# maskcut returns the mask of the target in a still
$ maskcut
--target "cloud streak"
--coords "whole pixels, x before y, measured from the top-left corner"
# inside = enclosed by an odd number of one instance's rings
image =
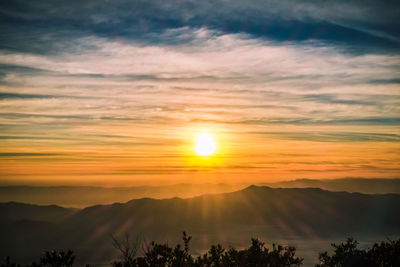
[[[17,179],[63,176],[67,180],[82,175],[103,181],[110,181],[114,175],[127,182],[133,174],[132,181],[145,181],[148,173],[160,181],[186,181],[194,175],[204,178],[203,173],[218,182],[222,173],[236,181],[259,181],[263,179],[315,178],[353,176],[376,177],[393,177],[399,161],[400,89],[399,85],[400,59],[399,5],[395,0],[384,3],[373,1],[336,1],[328,6],[316,1],[157,1],[97,1],[25,1],[14,0],[0,3],[0,118],[2,163],[0,167],[0,174]],[[209,166],[193,159],[193,141],[197,133],[205,129],[214,132],[220,146],[218,160]]]

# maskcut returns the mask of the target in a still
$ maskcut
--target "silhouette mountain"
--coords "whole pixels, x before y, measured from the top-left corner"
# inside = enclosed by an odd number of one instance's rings
[[[115,256],[109,239],[112,234],[119,236],[127,232],[138,233],[151,240],[165,240],[178,235],[183,228],[199,238],[199,249],[218,239],[225,240],[227,244],[240,244],[241,238],[247,239],[252,236],[265,236],[270,240],[298,238],[303,239],[328,239],[336,236],[342,238],[349,235],[380,236],[398,235],[400,231],[400,216],[398,212],[399,194],[368,195],[358,193],[332,192],[314,188],[276,188],[251,186],[239,191],[222,194],[211,194],[185,199],[178,198],[164,199],[137,199],[124,203],[116,203],[109,205],[98,205],[75,211],[58,207],[53,207],[62,220],[58,221],[48,215],[49,207],[32,206],[32,212],[27,211],[24,217],[10,213],[2,219],[0,250],[7,255],[22,257],[29,262],[29,255],[48,249],[71,248],[80,255],[86,255],[85,262],[108,262]],[[26,250],[21,251],[20,243],[26,244]],[[15,206],[15,203],[6,203],[1,206]],[[37,214],[43,214],[43,218],[39,218]],[[29,205],[23,207],[29,209]]]
[[[11,201],[36,204],[41,205],[49,205],[54,204],[64,206],[82,208],[98,204],[110,204],[116,202],[126,202],[130,200],[147,197],[160,199],[176,197],[187,198],[211,193],[215,194],[233,192],[244,188],[250,184],[206,184],[182,184],[155,186],[108,187],[78,186],[0,186],[0,202],[7,202]],[[275,188],[319,188],[331,191],[335,191],[358,192],[368,194],[373,194],[400,193],[400,179],[376,179],[354,178],[345,178],[343,179],[327,179],[323,180],[303,179],[288,181],[258,184],[262,186],[267,186]]]
[[[77,211],[77,209],[65,208],[56,205],[42,206],[22,203],[12,202],[6,203],[0,203],[0,220],[2,221],[7,220],[11,221],[26,220],[33,220],[51,222],[59,222]]]
[[[192,226],[198,229],[210,229],[229,226],[264,226],[277,231],[281,223],[285,223],[285,228],[289,228],[296,234],[309,234],[307,230],[320,234],[364,232],[368,233],[385,229],[398,229],[400,224],[400,216],[397,211],[397,205],[400,200],[400,195],[389,194],[383,195],[367,195],[358,193],[330,192],[315,188],[297,189],[277,189],[266,187],[251,186],[243,190],[231,193],[212,195],[205,195],[188,199],[173,198],[160,200],[145,198],[130,201],[124,204],[102,205],[95,206],[84,209],[74,214],[65,221],[68,227],[95,229],[106,223],[111,224],[111,229],[116,229],[127,222],[131,222],[135,229],[145,230],[149,229],[156,230],[165,228],[178,230]]]
[[[373,194],[400,193],[400,179],[386,179],[378,178],[374,179],[358,178],[344,178],[340,179],[326,179],[322,180],[310,179],[298,179],[290,181],[277,182],[269,183],[265,183],[259,184],[272,187],[295,188],[306,188],[310,187],[319,188],[331,191],[335,191],[358,192],[368,194]]]
[[[54,204],[64,206],[81,208],[98,204],[108,204],[116,202],[125,202],[134,199],[146,197],[157,198],[163,198],[180,197],[185,198],[197,196],[208,193],[223,193],[236,191],[244,188],[248,185],[238,184],[176,184],[175,185],[149,186],[115,187],[77,186],[0,186],[0,202],[7,202],[12,201],[16,202],[31,203],[42,205]]]

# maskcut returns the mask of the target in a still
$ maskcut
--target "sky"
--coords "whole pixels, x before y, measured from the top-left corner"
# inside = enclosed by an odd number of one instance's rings
[[[0,184],[95,185],[112,186],[185,183],[252,183],[308,178],[321,179],[351,177],[376,178],[399,178],[400,167],[400,3],[396,1],[344,0],[330,1],[250,0],[246,1],[232,0],[163,0],[105,0],[67,1],[47,0],[35,1],[5,0],[0,2]],[[197,155],[194,151],[196,136],[205,132],[213,134],[217,147],[216,154],[207,157]]]

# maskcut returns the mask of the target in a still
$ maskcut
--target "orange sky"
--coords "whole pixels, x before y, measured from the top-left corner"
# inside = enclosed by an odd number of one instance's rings
[[[117,186],[147,184],[196,183],[212,182],[239,183],[266,182],[299,178],[378,177],[398,177],[399,147],[398,143],[386,142],[334,140],[338,126],[319,126],[316,133],[316,126],[302,127],[288,126],[284,127],[259,125],[247,126],[233,124],[211,123],[186,123],[151,125],[120,122],[113,124],[103,124],[74,126],[67,135],[60,133],[45,133],[55,138],[35,139],[23,139],[3,140],[1,145],[2,157],[0,164],[1,180],[2,184],[75,184]],[[205,129],[214,134],[218,147],[217,154],[207,157],[196,155],[194,149],[196,135]],[[368,132],[371,127],[359,127],[353,131],[349,125],[346,130],[353,133]],[[322,135],[326,132],[331,133],[332,137]]]

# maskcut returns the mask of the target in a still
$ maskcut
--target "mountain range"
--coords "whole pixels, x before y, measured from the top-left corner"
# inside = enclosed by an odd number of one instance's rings
[[[0,202],[7,202],[11,201],[36,204],[41,205],[50,205],[54,204],[67,207],[71,207],[82,208],[98,204],[110,204],[116,202],[126,202],[132,199],[144,198],[146,197],[159,199],[177,197],[184,198],[188,198],[206,194],[211,194],[233,192],[245,188],[251,184],[206,184],[180,184],[157,186],[104,187],[86,186],[11,186],[0,186]],[[356,192],[370,194],[400,193],[400,179],[376,179],[354,178],[345,178],[343,179],[320,180],[306,179],[301,179],[289,181],[265,183],[257,184],[263,186],[267,186],[275,188],[319,188],[331,191],[337,191]]]
[[[22,262],[29,262],[46,249],[62,249],[71,248],[79,255],[78,262],[95,264],[110,262],[116,255],[111,243],[111,236],[121,237],[126,233],[148,240],[177,242],[183,229],[193,235],[193,249],[199,252],[213,243],[220,242],[225,245],[239,246],[246,245],[250,237],[260,237],[269,242],[283,241],[289,243],[302,244],[298,241],[312,240],[323,241],[329,245],[328,240],[352,236],[368,238],[398,236],[400,232],[400,214],[397,209],[400,202],[400,194],[368,194],[328,191],[317,188],[274,188],[263,186],[250,186],[244,189],[230,193],[210,194],[189,198],[152,199],[148,198],[134,199],[127,202],[92,206],[82,209],[63,208],[58,206],[40,206],[12,202],[0,204],[0,246],[1,256],[10,255]],[[318,248],[308,248],[300,246],[299,250],[311,250],[316,256]]]

